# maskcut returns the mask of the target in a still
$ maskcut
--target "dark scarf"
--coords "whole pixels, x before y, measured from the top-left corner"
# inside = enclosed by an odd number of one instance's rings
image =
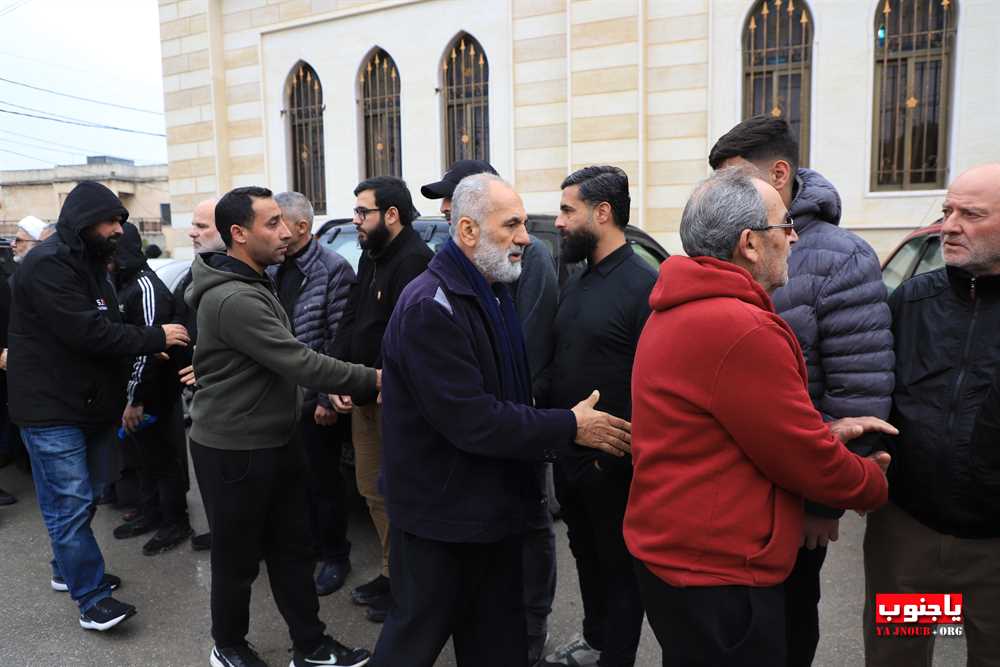
[[[530,376],[525,341],[512,297],[507,286],[502,283],[489,284],[480,272],[453,241],[449,238],[442,251],[459,266],[476,294],[490,322],[497,343],[498,365],[501,375],[501,400],[508,400],[528,405],[532,404]]]

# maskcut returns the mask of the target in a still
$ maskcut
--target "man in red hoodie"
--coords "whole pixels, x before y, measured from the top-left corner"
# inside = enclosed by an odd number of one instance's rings
[[[634,557],[643,601],[650,624],[671,664],[721,666],[785,665],[785,623],[782,584],[793,567],[802,535],[803,496],[836,507],[869,512],[887,502],[886,453],[864,459],[848,451],[842,443],[870,430],[895,434],[891,425],[873,417],[847,418],[825,424],[809,399],[805,363],[793,331],[774,311],[769,294],[787,281],[787,256],[797,237],[779,193],[747,170],[721,170],[698,186],[683,211],[680,234],[687,257],[672,256],[663,265],[649,302],[653,310],[638,344],[632,380],[634,472],[624,526],[625,541]]]

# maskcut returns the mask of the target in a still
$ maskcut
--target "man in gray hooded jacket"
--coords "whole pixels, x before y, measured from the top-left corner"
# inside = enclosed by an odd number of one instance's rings
[[[743,121],[720,138],[712,149],[708,160],[713,169],[742,166],[758,171],[781,195],[798,238],[789,258],[789,282],[772,295],[776,311],[789,323],[799,341],[806,361],[811,400],[826,421],[869,414],[886,420],[891,406],[895,364],[890,314],[878,259],[872,248],[861,237],[840,227],[841,200],[834,186],[817,172],[798,167],[799,146],[786,121],[763,114]],[[803,543],[796,564],[785,585],[789,666],[811,665],[819,639],[818,604],[820,596],[820,574],[828,542],[837,540],[839,518],[844,512],[806,501]],[[851,449],[861,455],[871,454],[872,440],[864,437],[852,442]]]

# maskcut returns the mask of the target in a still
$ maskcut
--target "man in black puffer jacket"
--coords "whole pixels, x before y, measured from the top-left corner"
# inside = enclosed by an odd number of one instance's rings
[[[332,354],[333,344],[350,291],[356,280],[355,272],[347,260],[311,237],[314,211],[309,199],[297,192],[285,192],[274,196],[291,235],[285,259],[281,264],[268,267],[267,272],[275,283],[280,301],[288,316],[297,339],[314,350],[328,355]],[[348,416],[339,419],[327,395],[304,387],[303,411],[298,424],[298,434],[307,458],[310,519],[314,539],[319,552],[319,569],[315,581],[318,595],[329,595],[342,587],[351,567],[349,558],[351,545],[347,538],[348,515],[346,487],[340,468],[342,441],[350,437]]]
[[[180,325],[138,327],[122,323],[114,288],[106,270],[129,213],[112,191],[99,183],[84,181],[68,194],[59,216],[56,234],[30,253],[13,279],[8,358],[9,407],[12,421],[19,425],[31,459],[38,501],[54,551],[52,587],[69,591],[80,608],[79,624],[86,629],[108,630],[135,613],[135,608],[109,597],[118,580],[105,575],[103,557],[90,526],[96,498],[104,480],[92,475],[97,457],[123,410],[129,362],[138,355],[156,353],[189,342],[186,330]]]
[[[825,420],[870,415],[886,419],[891,405],[894,360],[889,312],[878,258],[870,246],[858,236],[840,227],[841,200],[834,186],[816,171],[797,167],[799,147],[785,120],[768,116],[757,116],[742,122],[718,140],[708,159],[713,169],[744,165],[756,169],[781,195],[798,236],[788,261],[789,282],[772,295],[776,311],[793,328],[806,360],[810,398]],[[803,543],[796,564],[785,585],[789,667],[811,665],[819,639],[818,603],[820,598],[820,570],[825,559],[828,542],[837,540],[840,511],[806,501]],[[870,437],[851,442],[851,449],[864,456],[871,453]]]
[[[943,203],[942,250],[945,268],[913,277],[894,291],[890,299],[897,364],[891,421],[901,432],[887,447],[894,458],[888,470],[890,503],[869,516],[865,540],[865,633],[866,663],[871,666],[931,667],[934,636],[884,639],[876,635],[875,614],[877,593],[962,593],[961,602],[969,665],[1000,665],[1000,518],[997,514],[1000,472],[999,442],[988,433],[997,434],[996,394],[989,399],[990,388],[1000,368],[1000,163],[972,168],[953,181]]]
[[[114,536],[120,540],[157,531],[142,547],[143,554],[152,556],[170,550],[188,538],[191,532],[185,495],[188,485],[183,428],[176,411],[180,397],[180,382],[173,363],[156,355],[147,354],[135,357],[126,390],[126,405],[122,417],[122,428],[126,435],[126,443],[137,454],[140,489],[139,516],[115,528]],[[155,326],[173,322],[178,318],[173,296],[154,271],[147,265],[138,228],[125,222],[115,257],[115,277],[122,314],[125,322],[138,326]]]

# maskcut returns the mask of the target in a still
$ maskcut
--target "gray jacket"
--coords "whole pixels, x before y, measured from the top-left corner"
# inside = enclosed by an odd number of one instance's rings
[[[776,311],[788,322],[799,340],[807,364],[810,397],[825,419],[871,415],[884,419],[888,417],[894,385],[894,356],[890,314],[878,258],[868,243],[855,234],[839,227],[842,203],[833,185],[817,172],[799,168],[797,175],[798,189],[789,209],[799,238],[789,257],[789,283],[772,294]],[[810,513],[838,517],[840,511],[829,511],[807,504]]]
[[[293,312],[292,323],[296,338],[312,349],[327,355],[332,355],[333,344],[350,290],[356,280],[356,275],[349,262],[336,252],[324,247],[320,242],[313,240],[305,251],[295,260],[299,269],[305,277]],[[327,395],[306,389],[305,402],[317,401],[325,407],[332,408]],[[273,265],[267,268],[268,275],[274,280],[280,265]]]

